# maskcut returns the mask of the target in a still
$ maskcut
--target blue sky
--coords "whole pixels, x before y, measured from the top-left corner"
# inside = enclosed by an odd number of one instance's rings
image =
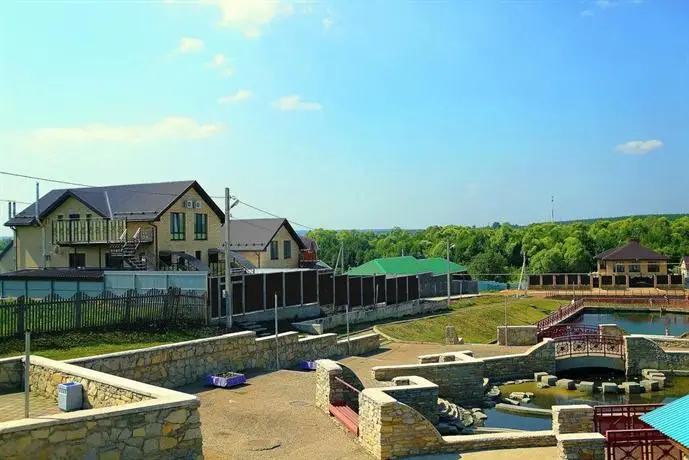
[[[345,228],[422,227],[435,224],[485,225],[497,220],[524,223],[549,219],[551,193],[556,197],[556,218],[564,219],[645,213],[686,212],[686,179],[689,163],[689,3],[682,0],[611,1],[447,1],[357,0],[313,2],[267,2],[251,0],[151,1],[4,2],[0,8],[0,148],[3,170],[97,185],[196,178],[212,195],[222,195],[226,185],[242,200],[312,227]],[[0,199],[33,201],[33,181],[0,176]],[[260,213],[238,205],[234,217],[261,217]],[[6,204],[1,204],[0,219],[6,218]],[[59,187],[44,181],[42,190]]]

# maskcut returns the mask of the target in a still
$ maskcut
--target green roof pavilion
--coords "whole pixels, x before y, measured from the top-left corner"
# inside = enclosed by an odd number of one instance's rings
[[[392,275],[417,275],[427,273],[431,273],[434,275],[445,275],[448,271],[448,264],[445,258],[436,258],[418,259],[412,256],[402,256],[400,257],[378,258],[365,263],[357,267],[351,269],[346,273],[353,276]],[[458,263],[450,262],[449,267],[451,273],[466,273],[466,268]]]

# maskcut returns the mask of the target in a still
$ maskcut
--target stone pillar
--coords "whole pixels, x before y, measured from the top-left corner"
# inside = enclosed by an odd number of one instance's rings
[[[553,430],[556,435],[575,433],[592,433],[594,430],[594,411],[592,407],[588,405],[568,405],[564,406],[552,406],[553,424]]]
[[[451,345],[460,344],[464,341],[460,341],[457,336],[456,330],[454,326],[449,326],[449,325],[445,327],[445,335],[446,339],[445,342],[447,345]]]
[[[338,377],[342,378],[343,370],[337,363],[331,360],[326,359],[317,361],[316,378],[316,386],[315,405],[325,413],[329,413],[329,405],[335,403],[339,403],[344,401],[344,388],[338,381],[333,378]]]
[[[580,459],[593,460],[605,460],[605,451],[606,439],[601,433],[573,433],[571,434],[556,434],[558,452],[557,459],[560,460]]]

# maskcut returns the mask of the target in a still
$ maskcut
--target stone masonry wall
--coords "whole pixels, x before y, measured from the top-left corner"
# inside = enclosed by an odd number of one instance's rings
[[[528,345],[530,346],[538,343],[538,331],[536,326],[507,326],[507,343],[505,343],[505,326],[497,326],[497,343],[500,345],[521,346]]]
[[[605,460],[606,456],[605,452],[606,440],[602,434],[589,432],[590,433],[582,433],[564,434],[556,436],[558,449],[557,460]]]
[[[482,358],[482,360],[485,364],[485,377],[499,381],[504,380],[532,377],[535,372],[542,372],[555,373],[555,347],[553,339],[545,339],[542,342],[529,349],[526,353]]]
[[[81,376],[75,375],[39,364],[30,363],[30,391],[37,395],[46,397],[57,402],[57,386],[62,383],[75,382],[82,384],[83,409],[117,406],[151,399],[151,397],[136,392],[129,389],[122,388],[86,378]]]
[[[13,392],[21,388],[23,381],[23,370],[22,357],[14,357],[10,358],[0,359],[0,393],[9,392]]]
[[[215,337],[111,354],[71,360],[67,362],[83,367],[134,380],[170,388],[177,387],[200,380],[209,374],[258,368],[274,370],[276,366],[275,336],[256,339],[255,332],[248,331]],[[299,339],[296,332],[278,334],[279,358],[281,368],[298,365],[301,360],[311,360],[348,354],[349,349],[353,355],[370,352],[379,348],[379,338],[377,333],[350,339],[349,345],[345,339],[338,342],[336,334],[327,334]]]
[[[689,351],[672,351],[664,350],[656,343],[652,340],[645,337],[631,335],[633,336],[625,336],[626,368],[626,372],[627,376],[636,376],[641,375],[642,370],[647,368],[670,372],[680,370],[684,371],[689,370]]]
[[[56,399],[56,385],[65,381],[78,381],[84,385],[84,409],[38,418],[21,419],[0,423],[0,457],[10,459],[48,458],[63,459],[181,459],[202,459],[202,444],[199,412],[199,399],[191,395],[149,385],[33,355],[31,362],[31,390],[38,394]]]
[[[391,387],[365,389],[360,395],[359,426],[359,440],[364,449],[376,459],[387,459],[417,455],[465,452],[476,450],[553,446],[557,443],[553,431],[543,431],[451,436],[441,436],[432,424],[416,410],[396,400],[390,392]]]
[[[437,385],[423,378],[415,376],[406,376],[392,379],[395,386],[391,387],[386,387],[384,391],[399,402],[405,404],[413,409],[417,411],[434,425],[438,423],[439,416],[438,403],[439,390]]]
[[[471,358],[471,360],[410,365],[386,366],[376,366],[371,369],[372,377],[380,381],[389,381],[396,377],[410,376],[410,375],[422,377],[437,385],[441,396],[447,398],[460,405],[472,405],[482,401],[484,393],[483,385],[484,371],[483,361]]]
[[[11,422],[0,423],[0,450],[3,459],[121,459],[202,459],[202,441],[197,402],[185,407],[137,407],[114,414],[110,413],[79,417],[75,420],[65,419],[65,415],[79,414],[75,413],[55,415],[48,420],[27,419],[31,422],[12,427]],[[149,403],[138,403],[133,406]]]
[[[568,405],[564,406],[552,406],[553,430],[556,434],[583,433],[589,433],[594,431],[594,408],[588,405]]]

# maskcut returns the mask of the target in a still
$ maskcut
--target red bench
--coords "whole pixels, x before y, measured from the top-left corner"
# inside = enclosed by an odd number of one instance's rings
[[[358,414],[351,408],[343,404],[341,405],[332,405],[332,403],[329,407],[329,411],[331,415],[335,417],[343,423],[347,428],[351,432],[358,436]]]

